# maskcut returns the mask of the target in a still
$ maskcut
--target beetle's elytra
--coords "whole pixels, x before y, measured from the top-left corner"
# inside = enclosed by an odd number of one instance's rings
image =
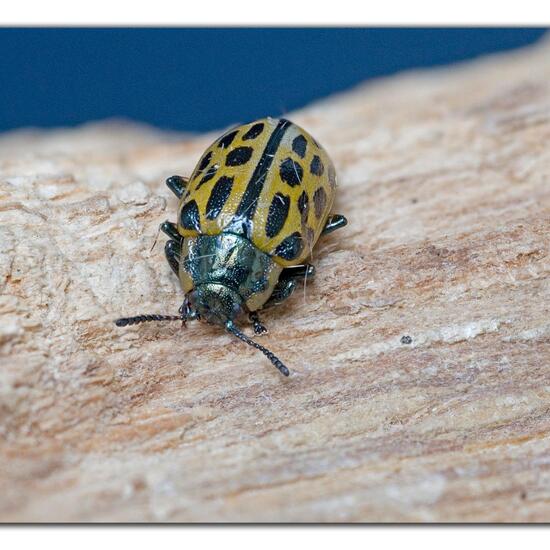
[[[233,129],[216,140],[205,152],[190,177],[171,176],[166,183],[179,199],[177,223],[166,221],[160,227],[169,238],[165,247],[166,260],[179,278],[185,297],[178,316],[144,315],[116,320],[117,327],[149,321],[197,319],[223,326],[229,332],[266,355],[282,374],[288,376],[289,370],[275,355],[240,331],[235,324],[237,316],[247,313],[257,335],[267,332],[257,314],[261,308],[282,302],[291,295],[300,279],[314,276],[314,267],[304,262],[309,256],[319,236],[344,226],[348,223],[343,215],[330,215],[336,188],[336,173],[331,160],[323,148],[305,130],[285,119],[265,118]]]

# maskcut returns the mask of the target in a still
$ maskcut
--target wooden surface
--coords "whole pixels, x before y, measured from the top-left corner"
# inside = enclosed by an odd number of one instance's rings
[[[313,258],[319,276],[282,306],[263,315],[271,333],[261,340],[287,362],[293,373],[285,380],[259,353],[217,329],[201,325],[155,324],[116,330],[112,322],[118,316],[146,312],[175,313],[183,297],[163,255],[164,236],[151,251],[160,221],[175,218],[176,201],[162,181],[174,173],[188,174],[214,134],[191,139],[133,126],[101,124],[47,133],[17,132],[0,137],[0,519],[4,521],[296,521],[550,521],[550,318],[549,313],[550,145],[550,43],[533,49],[450,68],[386,79],[286,116],[308,129],[329,151],[339,171],[341,185],[336,210],[349,217],[349,227],[322,240]]]

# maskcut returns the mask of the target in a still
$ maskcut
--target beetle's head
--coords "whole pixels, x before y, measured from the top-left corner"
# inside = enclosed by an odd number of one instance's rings
[[[194,317],[212,324],[225,326],[228,321],[233,321],[241,311],[242,299],[238,293],[222,284],[207,283],[197,286],[189,295],[189,313],[188,318]]]

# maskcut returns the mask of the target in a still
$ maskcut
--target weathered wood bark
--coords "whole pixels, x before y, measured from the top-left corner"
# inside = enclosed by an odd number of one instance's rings
[[[155,324],[116,330],[112,322],[117,316],[145,312],[175,313],[183,296],[163,256],[163,236],[151,251],[160,221],[174,218],[176,201],[162,182],[169,174],[188,174],[212,135],[190,139],[140,128],[103,124],[45,133],[11,133],[0,139],[0,346],[0,519],[9,521],[550,521],[550,331],[549,308],[550,104],[550,44],[537,48],[447,69],[405,75],[378,82],[288,115],[318,138],[331,153],[339,171],[341,186],[336,210],[349,216],[349,227],[322,240],[314,254],[318,277],[284,305],[263,315],[271,331],[262,341],[287,362],[293,374],[285,380],[261,355],[218,329],[201,325]]]

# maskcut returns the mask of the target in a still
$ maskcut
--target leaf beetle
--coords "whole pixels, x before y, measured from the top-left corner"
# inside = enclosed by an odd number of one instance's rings
[[[166,260],[179,279],[185,298],[178,315],[140,315],[116,320],[119,327],[150,321],[196,319],[224,327],[226,331],[262,352],[283,375],[288,376],[290,371],[273,353],[243,333],[236,325],[236,319],[243,313],[247,313],[257,335],[267,332],[257,313],[261,308],[280,303],[291,295],[300,279],[313,276],[315,271],[312,265],[305,263],[319,237],[347,225],[345,216],[331,214],[336,188],[336,174],[332,161],[318,142],[302,128],[286,119],[264,118],[235,128],[222,135],[206,150],[189,178],[171,176],[165,183],[179,199],[177,223],[165,221],[160,228],[169,238],[165,246]]]

